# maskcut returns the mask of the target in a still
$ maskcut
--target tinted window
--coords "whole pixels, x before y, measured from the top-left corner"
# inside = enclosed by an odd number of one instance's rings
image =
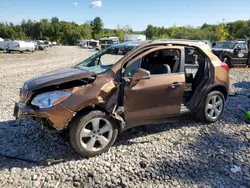
[[[246,50],[246,45],[242,43],[243,44],[237,44],[235,47],[235,48],[240,47],[242,51],[243,50]]]
[[[234,48],[234,47],[236,43],[237,42],[218,42],[220,43],[216,43],[216,45],[212,48],[217,48],[230,49]]]
[[[157,74],[166,74],[175,73],[179,72],[180,60],[180,54],[178,50],[169,49],[166,49],[162,50],[158,50],[150,53],[143,57],[141,63],[141,68],[148,70],[152,75]]]
[[[134,62],[134,63],[127,67],[124,75],[126,77],[132,77],[133,75],[137,70],[140,66],[140,63],[141,59],[138,59],[138,60]]]

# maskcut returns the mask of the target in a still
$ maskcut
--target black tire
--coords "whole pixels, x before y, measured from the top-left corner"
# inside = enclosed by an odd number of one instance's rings
[[[233,68],[233,66],[230,58],[228,57],[224,57],[223,60],[223,62],[227,64],[229,68]]]
[[[76,117],[71,123],[69,127],[70,127],[70,141],[72,145],[72,146],[81,156],[86,157],[92,157],[108,151],[110,148],[114,143],[117,137],[118,133],[118,129],[117,124],[115,120],[105,113],[101,111],[97,110],[93,111],[92,111],[80,117]],[[108,144],[103,148],[97,151],[90,151],[84,148],[81,143],[81,138],[80,134],[83,128],[85,128],[91,120],[95,118],[103,118],[109,121],[112,127],[112,131],[113,130],[111,138]]]
[[[219,91],[213,91],[209,93],[208,93],[206,98],[203,103],[201,107],[196,114],[196,115],[200,121],[209,123],[213,123],[217,121],[220,117],[223,112],[225,104],[225,98],[223,94]],[[207,107],[211,99],[212,98],[216,96],[222,100],[222,109],[218,117],[214,118],[211,118],[208,114]]]

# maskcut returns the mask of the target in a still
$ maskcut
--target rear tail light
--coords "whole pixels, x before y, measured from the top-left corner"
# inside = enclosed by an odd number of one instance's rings
[[[229,72],[229,68],[227,64],[223,62],[221,62],[221,67],[227,71],[228,72]]]

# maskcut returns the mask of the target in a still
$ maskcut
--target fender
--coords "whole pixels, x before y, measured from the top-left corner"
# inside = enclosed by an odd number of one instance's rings
[[[199,102],[199,105],[197,107],[198,110],[200,108],[202,103],[206,98],[206,96],[207,96],[209,92],[216,90],[220,91],[224,96],[225,97],[225,101],[228,97],[228,89],[226,85],[227,84],[223,84],[219,83],[221,84],[216,84],[209,86],[206,90],[205,95],[202,96]]]

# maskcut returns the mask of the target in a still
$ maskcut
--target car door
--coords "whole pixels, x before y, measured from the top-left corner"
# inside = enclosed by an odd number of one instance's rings
[[[142,58],[151,53],[160,50],[177,50],[179,53],[179,60],[178,71],[175,73],[161,74],[149,75],[142,78],[138,80],[133,80],[133,75],[128,74],[129,76],[125,79],[129,80],[125,86],[124,91],[124,106],[125,110],[124,115],[127,122],[131,122],[142,120],[147,120],[142,124],[149,124],[156,121],[154,119],[161,119],[165,117],[175,116],[180,114],[181,104],[183,96],[185,82],[184,69],[184,47],[179,47],[171,46],[167,47],[166,46],[162,47],[157,47],[149,50],[134,58],[127,64],[125,68],[125,72],[132,68],[130,67],[139,68],[140,62]]]
[[[233,52],[233,57],[235,65],[236,64],[246,64],[248,53],[247,47],[246,44],[242,43],[235,45]],[[240,50],[237,50],[238,47],[240,47]]]

